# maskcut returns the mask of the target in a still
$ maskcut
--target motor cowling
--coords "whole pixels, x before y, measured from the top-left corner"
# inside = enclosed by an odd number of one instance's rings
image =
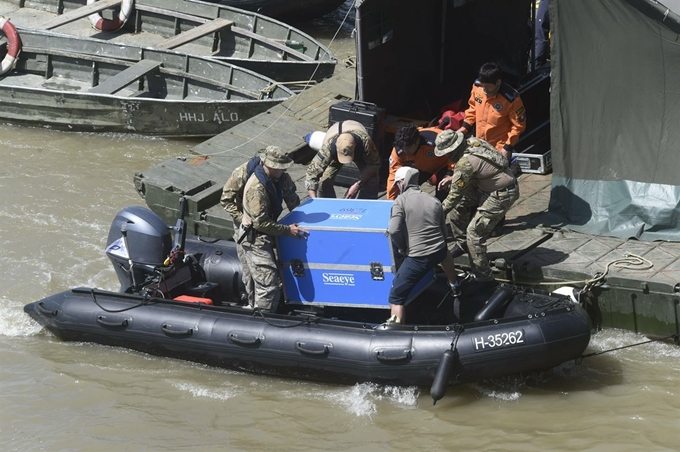
[[[161,266],[172,250],[172,239],[170,229],[158,215],[147,209],[139,206],[131,206],[120,211],[115,217],[111,225],[107,239],[106,254],[112,262],[121,285],[121,292],[126,292],[136,282],[141,284],[152,272],[152,267]],[[130,270],[130,259],[134,265],[134,280]],[[126,232],[126,240],[122,237],[124,228]]]

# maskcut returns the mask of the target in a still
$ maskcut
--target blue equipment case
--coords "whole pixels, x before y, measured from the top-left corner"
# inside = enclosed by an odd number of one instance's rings
[[[396,269],[392,244],[387,230],[393,201],[328,199],[315,198],[307,200],[279,221],[283,224],[297,224],[310,232],[306,239],[289,236],[277,236],[278,254],[282,269],[282,277],[286,302],[316,305],[373,308],[389,308],[388,297]],[[435,275],[432,269],[416,286],[411,293],[407,302],[416,297],[434,281]]]

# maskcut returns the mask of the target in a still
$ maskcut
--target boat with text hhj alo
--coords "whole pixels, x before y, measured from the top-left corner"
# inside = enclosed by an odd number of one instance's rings
[[[6,71],[0,78],[0,121],[73,131],[96,132],[128,132],[148,135],[181,137],[196,136],[213,136],[280,103],[294,95],[292,91],[269,78],[232,64],[177,52],[122,44],[50,32],[11,27],[15,32],[3,60],[12,59]],[[15,43],[19,50],[12,56]]]
[[[413,291],[407,309],[407,325],[390,325],[383,323],[389,316],[387,297],[396,266],[384,223],[391,201],[333,200],[308,200],[281,221],[298,223],[310,231],[305,241],[291,236],[278,241],[284,298],[272,312],[244,309],[241,269],[234,242],[187,236],[182,218],[172,228],[147,208],[135,206],[119,211],[110,228],[106,251],[121,283],[120,292],[78,287],[26,305],[25,312],[61,339],[125,347],[144,352],[263,374],[341,383],[374,382],[383,384],[430,386],[435,403],[451,385],[513,374],[545,370],[580,357],[590,340],[591,322],[585,310],[567,296],[503,284],[483,285],[469,279],[462,282],[463,295],[454,298],[445,277],[433,271]]]

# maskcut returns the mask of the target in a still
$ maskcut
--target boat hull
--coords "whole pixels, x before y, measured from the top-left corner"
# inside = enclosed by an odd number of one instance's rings
[[[543,313],[458,326],[387,326],[355,322],[334,321],[302,316],[251,313],[239,307],[209,306],[80,288],[60,293],[26,305],[25,312],[62,340],[90,342],[123,347],[153,354],[264,374],[341,383],[368,382],[401,385],[431,385],[443,353],[455,345],[457,357],[451,381],[457,383],[469,382],[516,373],[545,370],[580,356],[590,340],[590,321],[581,306],[567,304]]]
[[[96,95],[84,93],[0,86],[0,120],[17,124],[81,132],[99,132],[136,133],[151,136],[174,137],[208,137],[213,136],[278,104],[279,100],[244,101],[240,102],[224,101],[189,101],[126,97],[109,95]]]

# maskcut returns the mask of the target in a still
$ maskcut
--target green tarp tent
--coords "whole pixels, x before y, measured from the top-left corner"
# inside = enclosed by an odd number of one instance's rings
[[[552,82],[551,101],[551,129],[553,172],[550,212],[558,215],[570,229],[589,234],[641,239],[680,241],[680,174],[677,160],[680,153],[680,32],[679,20],[680,0],[666,0],[661,3],[651,0],[550,0]]]

